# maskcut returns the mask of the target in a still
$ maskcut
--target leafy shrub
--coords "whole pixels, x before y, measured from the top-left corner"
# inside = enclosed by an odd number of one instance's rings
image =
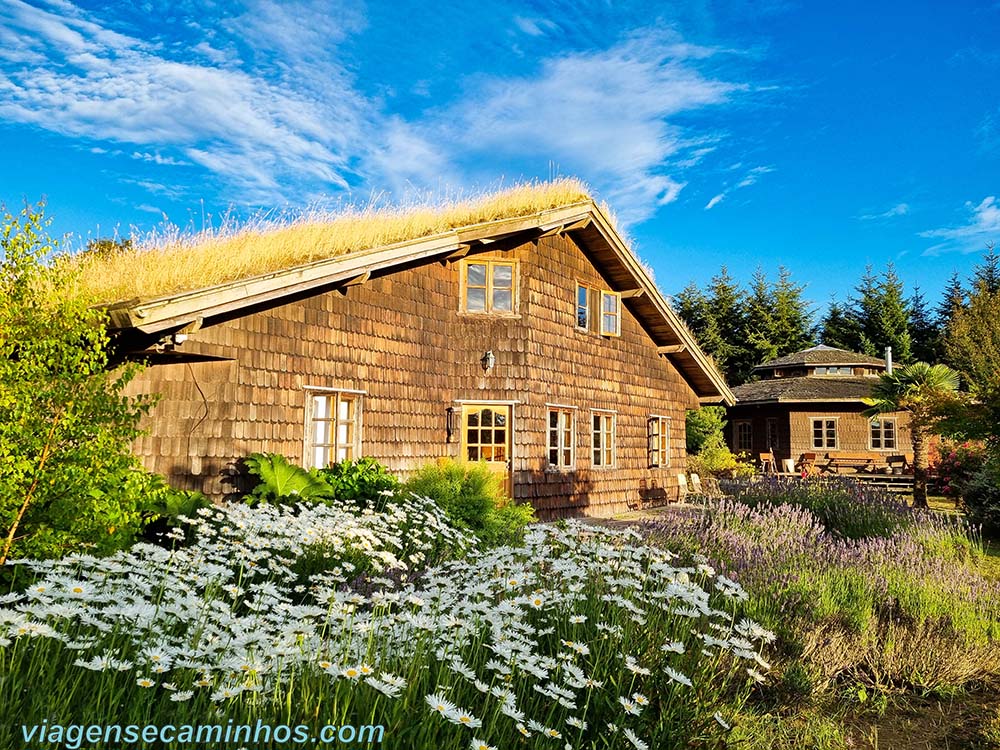
[[[252,505],[262,502],[276,504],[292,504],[300,502],[324,502],[334,497],[334,491],[330,484],[317,474],[295,465],[279,454],[253,453],[244,460],[248,472],[261,480],[244,500]]]
[[[398,488],[400,482],[381,464],[372,457],[363,457],[355,461],[346,460],[317,471],[318,476],[325,480],[333,489],[334,496],[339,499],[353,501],[361,508],[373,508],[380,511],[385,507],[386,493],[390,493]]]
[[[462,528],[467,528],[483,541],[493,544],[510,544],[522,539],[526,525],[534,519],[533,509],[527,505],[516,505],[505,495],[500,477],[483,463],[460,463],[449,457],[424,466],[404,487],[414,494],[432,499],[443,508],[452,522]]]
[[[964,484],[963,501],[969,521],[982,526],[984,534],[992,536],[1000,536],[1000,458],[992,457]]]
[[[721,441],[725,424],[725,407],[711,406],[706,406],[696,410],[688,410],[686,414],[686,444],[687,452],[693,454],[699,453],[709,440],[716,437]]]
[[[139,485],[143,482],[138,459],[131,453],[131,441],[139,434],[138,423],[153,401],[148,398],[127,396],[124,389],[140,368],[133,365],[113,369],[109,360],[105,313],[77,293],[74,274],[55,252],[56,243],[48,237],[41,209],[25,208],[17,217],[3,211],[0,228],[0,568],[8,557],[54,558],[81,549],[102,554],[128,545],[141,526]],[[116,478],[127,478],[128,487],[116,487]]]
[[[199,510],[210,506],[211,502],[204,494],[198,491],[173,488],[161,475],[149,474],[143,504],[146,525],[142,535],[148,541],[168,547],[176,540],[171,533],[174,528],[184,528],[184,542],[192,541],[193,531],[188,521],[181,519],[196,519]]]
[[[698,453],[692,456],[688,456],[688,465],[689,471],[705,476],[749,477],[755,474],[756,470],[752,463],[744,457],[733,454],[725,443],[722,433],[709,435]]]

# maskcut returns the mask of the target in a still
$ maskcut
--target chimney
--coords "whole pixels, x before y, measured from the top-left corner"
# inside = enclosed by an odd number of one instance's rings
[[[885,352],[886,372],[891,375],[893,373],[892,350],[891,346],[885,346]]]

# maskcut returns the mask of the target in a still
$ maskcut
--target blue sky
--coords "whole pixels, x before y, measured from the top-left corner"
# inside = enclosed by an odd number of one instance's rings
[[[553,174],[578,175],[611,205],[665,292],[675,293],[691,280],[704,284],[724,262],[735,277],[746,280],[758,265],[771,275],[784,263],[819,306],[848,294],[869,262],[879,270],[892,260],[908,286],[920,285],[933,304],[951,271],[968,272],[988,241],[1000,239],[1000,4],[740,1],[656,3],[564,2],[478,3],[141,0],[120,3],[3,0],[0,11],[0,197],[10,208],[46,196],[55,232],[91,237],[151,229],[165,220],[183,226],[256,210],[458,193]]]

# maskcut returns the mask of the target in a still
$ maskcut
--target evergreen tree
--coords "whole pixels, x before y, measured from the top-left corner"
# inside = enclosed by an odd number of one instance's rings
[[[774,304],[772,340],[777,350],[777,357],[798,351],[813,345],[815,340],[810,327],[814,309],[802,298],[806,286],[792,283],[791,272],[786,268],[779,265],[779,277],[774,286],[773,295]]]
[[[852,299],[849,305],[849,314],[856,321],[858,336],[854,350],[873,356],[878,354],[876,339],[877,335],[875,322],[879,315],[879,288],[878,279],[871,265],[867,265],[865,272],[855,290],[859,296]]]
[[[878,315],[871,329],[873,334],[872,342],[877,348],[877,357],[884,353],[885,346],[891,346],[894,360],[904,365],[912,362],[912,341],[909,329],[910,309],[904,294],[904,287],[891,262],[882,274],[878,284]]]
[[[762,269],[758,267],[753,276],[749,292],[746,299],[744,343],[747,351],[747,358],[751,368],[757,364],[776,358],[779,354],[779,348],[775,340],[777,327],[775,314],[776,306],[774,291]]]
[[[726,344],[720,333],[708,299],[693,281],[674,298],[674,305],[678,314],[695,336],[701,349],[715,360],[721,370],[723,359],[726,354]]]
[[[935,309],[935,323],[939,329],[944,330],[948,327],[957,310],[963,309],[966,305],[967,295],[958,272],[954,271],[945,286],[941,301]]]
[[[910,312],[909,321],[909,329],[912,346],[912,355],[915,360],[931,363],[935,362],[940,358],[941,350],[941,330],[933,323],[924,295],[916,285],[908,303]]]
[[[821,343],[827,346],[856,352],[860,347],[860,341],[861,335],[857,320],[849,306],[832,300],[818,328],[818,337]]]
[[[727,267],[723,266],[712,279],[707,294],[710,313],[714,319],[721,342],[721,351],[715,357],[730,384],[736,385],[746,382],[755,363],[752,355],[745,343],[745,314],[746,294],[729,274]]]
[[[1000,291],[990,293],[986,284],[979,284],[969,297],[968,306],[956,310],[944,336],[944,344],[947,358],[962,375],[973,391],[984,393],[988,391],[1000,392]]]
[[[903,295],[903,286],[891,262],[881,276],[877,276],[869,264],[856,290],[859,296],[852,300],[851,313],[856,319],[860,334],[856,350],[874,357],[882,357],[886,346],[891,346],[894,360],[902,364],[909,362],[912,357],[909,327],[909,306]]]
[[[987,244],[987,252],[981,264],[975,267],[973,278],[973,290],[978,291],[982,290],[989,294],[997,294],[1000,290],[1000,256],[996,254],[994,243]]]

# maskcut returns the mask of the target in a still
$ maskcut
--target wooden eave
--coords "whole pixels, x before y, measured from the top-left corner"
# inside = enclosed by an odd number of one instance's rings
[[[699,348],[693,336],[661,294],[601,211],[591,200],[526,216],[492,221],[461,228],[433,236],[352,252],[290,268],[205,288],[154,298],[122,301],[106,306],[113,329],[138,331],[147,336],[172,332],[200,318],[208,325],[215,319],[255,306],[280,303],[283,298],[361,284],[400,265],[427,260],[457,260],[478,246],[501,249],[555,234],[568,234],[581,246],[615,291],[623,291],[622,302],[637,317],[658,347],[670,347],[663,350],[692,387],[702,403],[735,404],[735,398],[711,360]]]

